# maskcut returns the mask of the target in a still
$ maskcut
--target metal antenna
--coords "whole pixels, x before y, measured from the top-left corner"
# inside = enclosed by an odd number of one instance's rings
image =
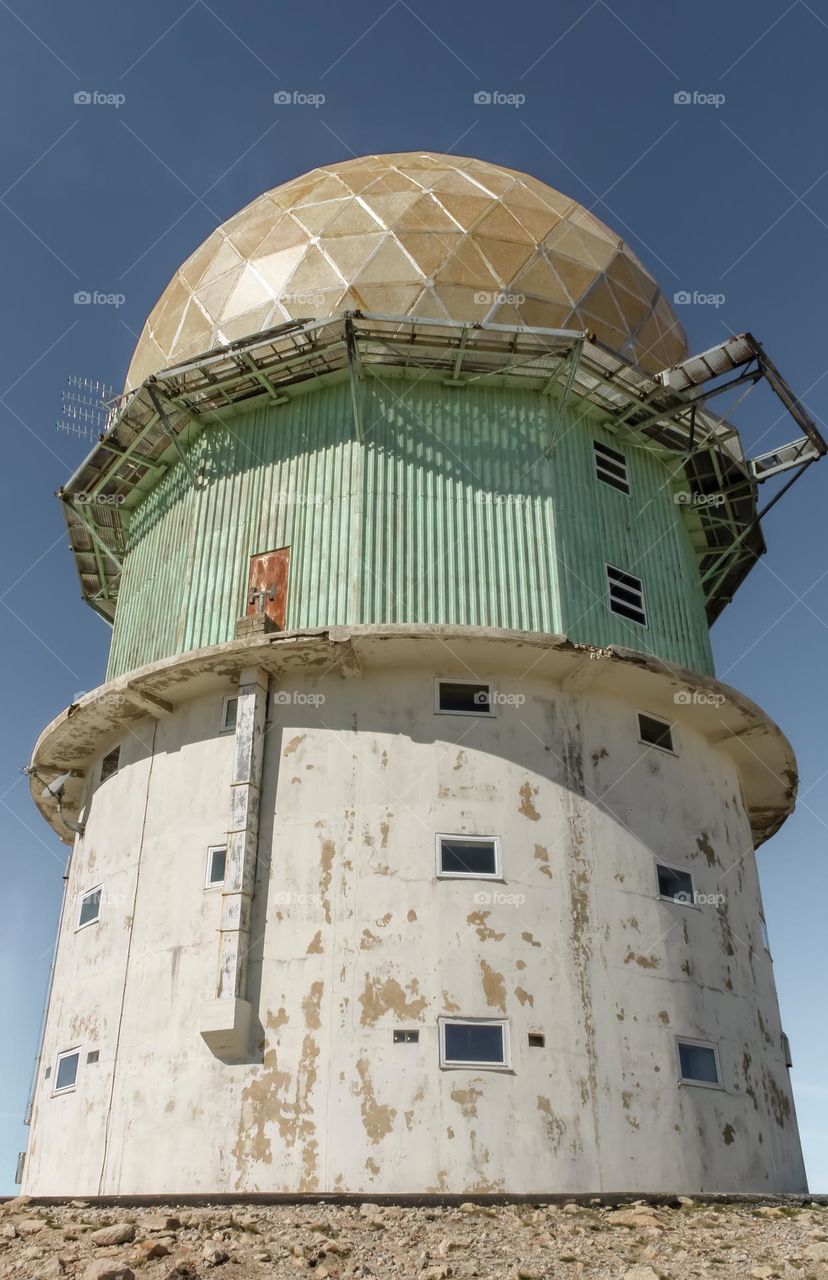
[[[106,433],[112,423],[117,405],[117,394],[111,386],[100,381],[72,375],[62,393],[62,416],[56,423],[57,429],[76,436],[94,441]]]

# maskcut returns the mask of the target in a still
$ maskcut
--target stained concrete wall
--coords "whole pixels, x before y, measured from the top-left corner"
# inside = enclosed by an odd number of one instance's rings
[[[124,734],[120,772],[100,786],[90,773],[85,836],[75,845],[24,1184],[31,1194],[247,1191],[392,1191],[802,1190],[805,1182],[772,975],[760,931],[761,898],[748,823],[731,759],[682,725],[675,756],[639,744],[634,705],[611,691],[572,693],[530,671],[519,682],[520,705],[503,703],[492,720],[434,714],[433,676],[469,674],[456,645],[436,665],[366,666],[357,678],[294,676],[278,685],[266,728],[260,834],[247,993],[258,1017],[249,1052],[240,1061],[216,1058],[200,1035],[200,1004],[216,992],[221,894],[204,888],[206,850],[225,838],[233,739],[219,733],[222,689],[190,699],[164,719],[139,721]],[[442,1015],[510,1019],[512,1071],[439,1068],[437,1019]],[[503,883],[435,878],[436,832],[498,835],[502,845]],[[724,1086],[721,1090],[678,1084],[676,1035],[717,1043]],[[659,900],[655,890],[655,858],[693,871],[697,891],[722,900],[696,907]],[[83,1050],[76,1091],[52,1097],[55,1055],[78,1045]],[[103,884],[101,921],[76,932],[78,897]],[[419,1028],[419,1044],[393,1044],[398,1028]],[[507,695],[517,687],[497,669],[485,672]],[[545,1048],[529,1048],[528,1032],[544,1033]]]

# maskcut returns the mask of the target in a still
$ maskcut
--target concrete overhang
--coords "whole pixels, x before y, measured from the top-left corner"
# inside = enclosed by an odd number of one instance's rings
[[[448,675],[479,675],[481,679],[528,675],[548,680],[566,696],[590,692],[613,697],[693,731],[731,759],[736,767],[756,846],[774,834],[794,808],[798,779],[794,750],[778,726],[751,699],[715,679],[634,650],[617,647],[602,649],[575,643],[560,635],[484,628],[422,625],[359,625],[253,636],[163,659],[104,684],[61,712],[40,735],[32,754],[30,786],[35,804],[62,840],[70,844],[75,835],[63,819],[78,822],[88,770],[123,734],[126,727],[148,716],[162,718],[190,699],[223,690],[247,667],[259,665],[277,680],[297,674],[354,678],[373,669],[422,667]],[[42,794],[48,782],[67,773],[59,815],[56,801]]]

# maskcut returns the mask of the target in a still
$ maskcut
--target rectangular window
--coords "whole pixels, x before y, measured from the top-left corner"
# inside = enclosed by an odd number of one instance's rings
[[[657,879],[659,896],[686,905],[693,905],[695,900],[693,880],[690,873],[661,864],[657,864]]]
[[[437,835],[437,875],[441,877],[498,878],[500,874],[499,840],[495,837],[480,837],[445,835]]]
[[[606,569],[609,588],[609,598],[611,611],[643,626],[647,626],[643,583],[641,579],[607,564]]]
[[[419,1043],[419,1030],[394,1030],[393,1035],[393,1043]]]
[[[545,1047],[545,1035],[541,1033],[528,1033],[528,1041],[529,1047],[537,1048],[541,1048]]]
[[[220,886],[224,883],[226,866],[226,846],[213,846],[208,849],[205,886],[207,888]]]
[[[713,1045],[694,1041],[677,1041],[680,1080],[684,1083],[700,1084],[712,1087],[721,1087],[720,1074],[716,1049]]]
[[[627,495],[630,493],[626,459],[622,453],[599,441],[593,439],[596,473],[598,479]]]
[[[94,1050],[88,1052],[86,1059],[86,1063],[90,1065],[98,1063],[99,1059],[99,1050]]]
[[[57,1094],[70,1091],[74,1089],[76,1082],[80,1056],[80,1050],[67,1051],[59,1055],[57,1059],[53,1094]]]
[[[675,754],[673,740],[672,727],[669,723],[644,713],[638,713],[639,739],[641,743],[657,747],[668,752]]]
[[[235,731],[237,721],[238,701],[238,696],[232,695],[228,695],[223,700],[222,706],[221,727],[221,732],[231,732]]]
[[[98,887],[81,896],[77,928],[82,928],[99,920],[102,891],[102,887]]]
[[[438,679],[435,683],[435,711],[442,713],[472,716],[494,716],[494,703],[491,684],[487,682],[462,679]]]
[[[440,1019],[440,1032],[441,1066],[469,1066],[499,1068],[509,1068],[509,1048],[508,1023],[504,1021]]]
[[[103,783],[118,772],[119,767],[120,749],[119,745],[106,754],[102,759],[101,765],[100,782]]]

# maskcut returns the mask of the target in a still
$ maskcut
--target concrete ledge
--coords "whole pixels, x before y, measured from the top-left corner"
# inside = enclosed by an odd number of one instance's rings
[[[254,1013],[253,1006],[245,1000],[235,999],[215,999],[204,1003],[200,1011],[201,1034],[211,1051],[219,1057],[245,1055],[250,1045]]]

